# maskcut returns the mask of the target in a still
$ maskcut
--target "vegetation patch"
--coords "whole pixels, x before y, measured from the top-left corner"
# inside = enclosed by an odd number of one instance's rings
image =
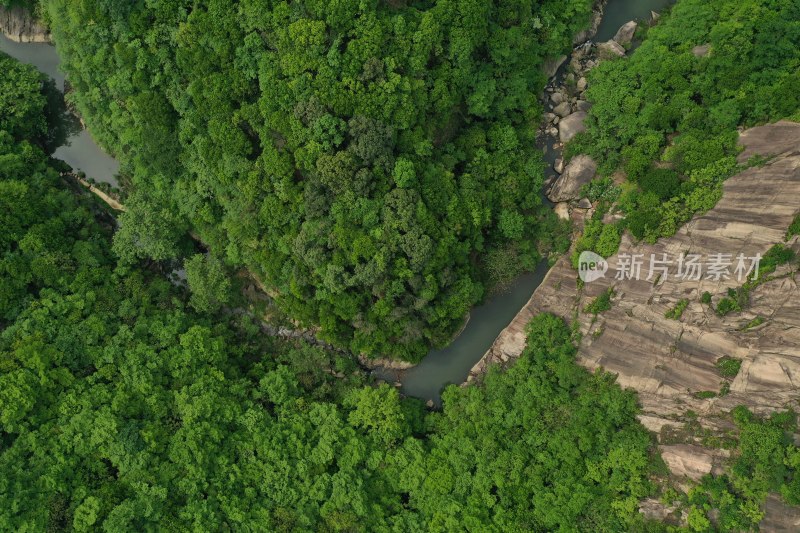
[[[73,89],[69,96],[103,146],[118,157],[132,179],[114,247],[131,264],[140,259],[180,259],[176,241],[190,229],[232,270],[247,269],[264,281],[281,310],[304,326],[317,326],[325,339],[352,352],[417,361],[433,347],[447,343],[458,329],[467,310],[518,272],[533,269],[540,259],[566,249],[564,228],[539,198],[544,178],[542,155],[534,139],[542,110],[536,96],[547,81],[541,69],[545,60],[570,50],[573,35],[589,21],[593,1],[492,3],[420,2],[243,2],[234,10],[203,1],[186,8],[172,2],[123,2],[110,9],[104,0],[48,0],[42,4]]]
[[[734,378],[737,376],[741,366],[742,360],[726,356],[725,356],[718,360],[715,364],[716,367],[722,376],[726,378]]]
[[[786,240],[788,240],[792,237],[800,234],[800,214],[795,216],[795,217],[792,223],[789,227],[787,231]]]
[[[609,288],[594,299],[584,307],[584,312],[592,314],[596,316],[597,315],[610,309],[612,305],[611,300],[614,294],[615,294],[613,288]]]
[[[740,330],[745,331],[749,329],[754,328],[764,323],[765,322],[765,318],[760,316],[757,316],[751,320],[746,323]]]
[[[739,430],[739,443],[728,474],[718,476],[708,475],[703,478],[700,484],[690,491],[688,497],[689,528],[694,531],[707,531],[714,526],[717,531],[746,531],[756,529],[764,515],[763,504],[769,492],[778,492],[787,504],[800,504],[800,471],[800,450],[792,442],[791,435],[796,429],[796,415],[792,412],[778,413],[764,419],[757,417],[741,405],[733,411],[733,418]]]
[[[800,52],[795,6],[788,1],[770,3],[757,0],[727,0],[711,3],[700,0],[681,0],[649,30],[647,38],[626,61],[605,61],[590,72],[587,95],[592,104],[585,133],[576,137],[567,148],[568,154],[589,153],[599,164],[599,174],[607,176],[622,169],[630,182],[623,188],[617,205],[625,212],[624,226],[635,237],[652,243],[659,237],[670,236],[695,214],[712,208],[721,196],[721,182],[743,168],[736,164],[738,128],[771,122],[797,113],[800,106],[796,67]],[[699,57],[692,52],[695,46],[708,44],[712,53]],[[788,36],[785,47],[773,45],[775,32]]]
[[[676,320],[680,320],[685,310],[689,304],[689,299],[680,299],[673,308],[665,313],[665,317],[671,319]]]

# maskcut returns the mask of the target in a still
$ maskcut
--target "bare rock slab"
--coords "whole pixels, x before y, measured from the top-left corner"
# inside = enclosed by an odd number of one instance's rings
[[[587,116],[587,113],[583,111],[577,111],[562,119],[559,123],[559,137],[561,142],[565,143],[571,140],[577,134],[585,131],[586,127],[584,123]]]
[[[598,54],[601,59],[611,59],[625,56],[626,52],[624,47],[612,39],[603,43],[598,44]]]
[[[621,26],[613,38],[613,41],[623,46],[632,42],[635,33],[638,26],[637,22],[633,21],[630,21]]]
[[[596,174],[597,166],[596,162],[589,156],[582,154],[575,157],[565,166],[563,174],[557,179],[548,194],[548,198],[554,202],[564,202],[579,198],[581,189],[586,184],[590,182]]]

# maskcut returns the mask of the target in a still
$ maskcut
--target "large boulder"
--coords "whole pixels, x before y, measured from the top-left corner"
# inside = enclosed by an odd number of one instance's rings
[[[582,154],[573,158],[566,166],[562,175],[557,179],[548,193],[548,197],[553,203],[565,202],[579,198],[582,187],[591,181],[596,174],[597,166],[595,161],[587,155]]]
[[[554,210],[557,217],[562,220],[570,220],[569,204],[566,202],[560,202],[555,205]]]
[[[623,46],[613,40],[607,41],[597,45],[598,49],[598,54],[601,59],[612,59],[618,57],[625,57],[626,52]]]
[[[671,473],[679,478],[686,477],[693,480],[698,481],[705,475],[711,473],[713,466],[713,456],[709,451],[699,446],[683,444],[660,446],[662,458],[669,468]]]
[[[553,113],[563,118],[568,116],[571,112],[571,108],[569,102],[564,101],[553,108]]]
[[[582,31],[576,34],[573,39],[573,45],[578,45],[585,42],[593,37],[596,33],[602,21],[603,14],[602,9],[595,9],[592,14],[592,18],[589,26]]]
[[[637,22],[633,21],[629,21],[619,28],[612,40],[623,46],[630,43],[633,39],[635,33],[638,26]]]
[[[549,59],[545,61],[543,66],[543,70],[548,79],[554,77],[561,65],[566,61],[567,57],[566,54],[558,57]]]
[[[584,122],[587,116],[587,113],[583,111],[577,111],[560,120],[558,125],[560,142],[565,143],[569,141],[577,134],[586,130]]]

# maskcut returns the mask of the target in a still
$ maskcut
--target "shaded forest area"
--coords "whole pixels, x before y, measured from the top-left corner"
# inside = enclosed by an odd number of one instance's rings
[[[496,284],[508,281],[554,249],[566,249],[565,229],[540,202],[543,166],[534,138],[541,110],[536,96],[544,85],[543,60],[568,50],[572,35],[589,20],[591,0],[499,2],[293,2],[249,0],[232,5],[225,1],[117,2],[51,0],[44,3],[63,66],[75,90],[69,95],[99,142],[122,161],[129,193],[114,247],[124,260],[172,258],[179,253],[178,239],[191,227],[224,264],[248,268],[271,289],[281,309],[293,320],[321,327],[321,337],[356,353],[419,360],[431,347],[444,345],[462,324],[466,312]]]

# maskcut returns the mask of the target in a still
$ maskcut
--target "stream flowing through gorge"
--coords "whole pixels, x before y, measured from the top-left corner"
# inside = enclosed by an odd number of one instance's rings
[[[462,332],[445,348],[431,351],[418,365],[406,370],[378,368],[373,371],[374,376],[390,382],[400,382],[402,393],[439,404],[441,389],[449,384],[459,384],[465,381],[471,368],[481,359],[497,337],[526,303],[547,274],[547,261],[542,261],[534,272],[521,275],[506,289],[493,295],[470,311],[470,317]],[[53,156],[68,163],[76,172],[81,171],[96,181],[118,186],[119,163],[99,148],[86,129],[68,138],[67,143],[56,150]],[[670,4],[673,0],[609,0],[604,9],[603,17],[594,40],[599,42],[611,39],[622,24],[633,19],[648,19],[651,11],[659,11]],[[30,64],[54,79],[59,90],[64,90],[64,75],[59,69],[59,58],[53,45],[40,43],[17,43],[0,34],[0,50],[22,62]],[[542,147],[546,163],[551,166],[559,155],[553,146],[554,140],[548,137]]]

